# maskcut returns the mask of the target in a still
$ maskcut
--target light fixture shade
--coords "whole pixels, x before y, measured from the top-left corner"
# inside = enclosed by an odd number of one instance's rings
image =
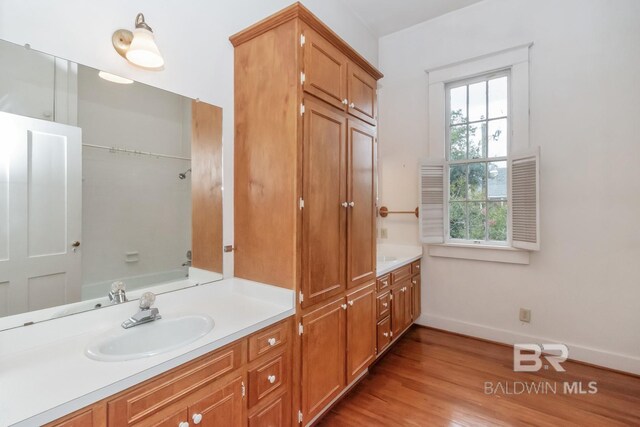
[[[164,63],[164,59],[160,53],[154,40],[154,36],[152,32],[145,28],[136,28],[133,32],[133,39],[129,48],[126,53],[126,58],[132,63],[143,68],[156,69],[163,67]]]
[[[135,81],[122,77],[103,71],[99,71],[98,76],[107,81],[120,84],[131,84]]]

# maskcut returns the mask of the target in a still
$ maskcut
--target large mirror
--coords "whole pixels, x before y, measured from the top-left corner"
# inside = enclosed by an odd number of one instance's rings
[[[217,107],[0,40],[0,330],[88,310],[108,307],[121,300],[123,286],[128,300],[134,299],[146,291],[167,292],[222,278],[222,110]]]

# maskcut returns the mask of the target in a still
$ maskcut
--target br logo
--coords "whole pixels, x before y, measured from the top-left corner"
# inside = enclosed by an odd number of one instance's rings
[[[561,363],[567,360],[569,352],[567,346],[563,344],[514,344],[514,372],[538,372],[543,366],[542,357],[558,372],[566,372]],[[548,367],[545,364],[545,369]]]

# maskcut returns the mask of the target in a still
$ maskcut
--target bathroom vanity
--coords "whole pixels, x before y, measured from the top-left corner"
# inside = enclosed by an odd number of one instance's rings
[[[293,333],[294,296],[291,291],[239,279],[227,279],[222,281],[158,295],[155,305],[164,318],[129,330],[148,331],[166,321],[196,314],[210,317],[216,323],[211,331],[196,340],[169,351],[160,348],[157,355],[121,361],[101,361],[87,357],[86,350],[95,341],[123,330],[119,324],[137,310],[137,302],[124,303],[106,310],[97,310],[33,325],[3,332],[0,360],[1,381],[0,394],[0,425],[42,425],[53,421],[52,425],[79,426],[167,425],[178,426],[195,425],[201,414],[204,425],[209,417],[230,417],[225,425],[243,425],[246,418],[250,419],[251,425],[264,425],[262,421],[289,413],[289,389],[291,382],[291,337]]]

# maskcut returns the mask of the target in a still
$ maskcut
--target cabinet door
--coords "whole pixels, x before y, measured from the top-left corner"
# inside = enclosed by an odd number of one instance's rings
[[[212,387],[211,393],[207,396],[189,407],[189,418],[187,421],[191,424],[196,424],[203,427],[226,426],[243,426],[243,381],[242,377],[239,377],[228,383]]]
[[[402,291],[403,284],[401,281],[398,285],[391,289],[391,293],[392,299],[391,303],[392,307],[391,321],[392,337],[395,338],[400,334],[404,328],[405,320],[405,300],[404,295]]]
[[[343,110],[346,108],[347,88],[347,59],[340,51],[316,32],[305,26],[303,30],[305,41],[303,49],[304,65],[303,71],[305,76],[303,87],[304,91],[310,93],[326,102]]]
[[[283,395],[249,417],[249,427],[285,427],[291,425],[290,399],[288,394]]]
[[[415,321],[421,313],[421,279],[420,275],[412,277],[411,286],[411,291],[412,310],[411,317],[412,321]]]
[[[377,83],[375,79],[366,73],[359,67],[352,63],[348,63],[348,70],[347,84],[348,92],[348,113],[364,121],[374,125],[376,124],[377,112],[376,91]]]
[[[302,365],[302,405],[303,419],[305,423],[314,417],[342,391],[345,385],[345,320],[346,304],[344,299],[340,298],[303,316],[302,353],[301,361]]]
[[[404,286],[402,291],[404,302],[404,315],[403,330],[407,328],[412,322],[412,313],[413,309],[412,302],[412,285],[410,280],[407,280]]]
[[[354,120],[349,120],[347,141],[348,151],[348,192],[347,196],[349,204],[347,225],[348,235],[347,261],[348,281],[348,288],[376,279],[376,231],[375,202],[375,143],[376,133],[374,128]]]
[[[377,303],[374,282],[362,289],[347,295],[347,376],[346,380],[347,384],[351,383],[360,373],[364,371],[375,358],[376,338],[376,307]]]
[[[346,202],[346,120],[343,114],[320,102],[307,98],[305,102],[304,125],[303,193],[304,205],[302,212],[303,231],[302,256],[302,290],[304,295],[303,308],[312,305],[346,289],[346,213],[348,208],[341,205]]]

